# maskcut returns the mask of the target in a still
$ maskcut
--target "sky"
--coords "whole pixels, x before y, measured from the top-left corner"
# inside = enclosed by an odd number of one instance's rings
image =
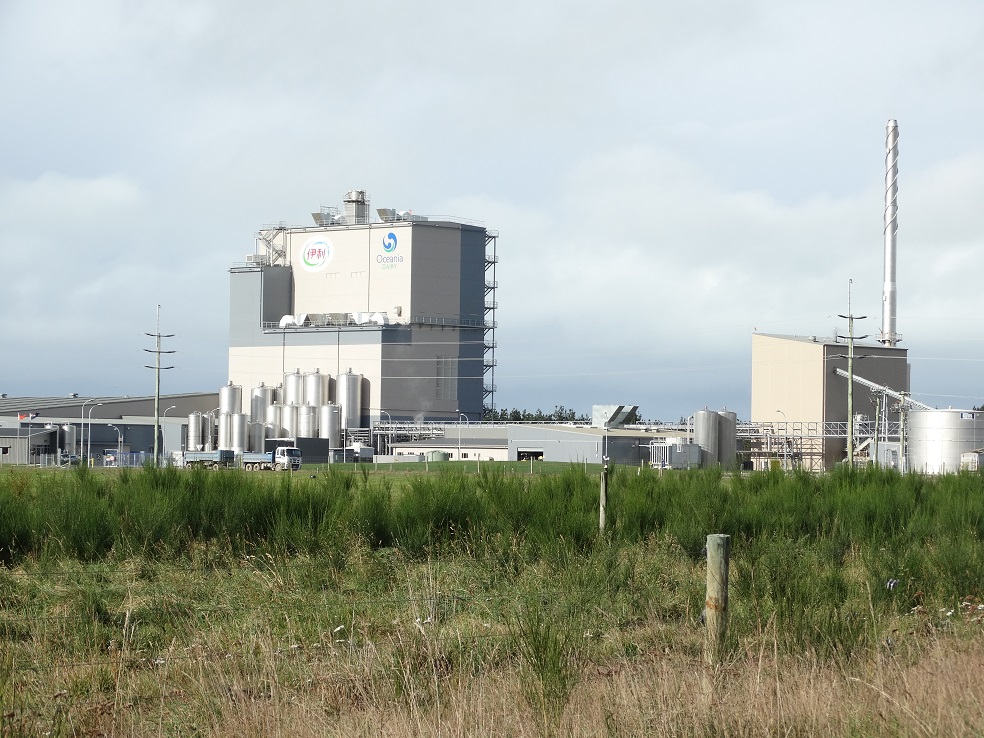
[[[551,410],[559,404],[589,414],[593,404],[637,404],[644,418],[674,421],[705,407],[750,413],[751,334],[846,335],[848,311],[857,316],[856,333],[877,337],[881,322],[886,122],[899,123],[898,331],[910,353],[912,394],[932,406],[964,408],[984,403],[984,338],[979,267],[984,251],[984,145],[979,131],[984,115],[984,6],[975,0],[933,3],[749,0],[459,3],[208,0],[0,0],[0,391],[13,396],[151,395],[158,306],[166,361],[161,392],[214,392],[227,381],[229,267],[254,251],[254,234],[268,224],[309,225],[318,206],[338,206],[351,188],[367,190],[373,206],[475,220],[498,232],[496,406]]]

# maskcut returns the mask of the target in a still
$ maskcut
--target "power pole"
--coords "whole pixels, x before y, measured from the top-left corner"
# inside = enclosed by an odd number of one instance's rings
[[[838,316],[848,320],[848,336],[837,336],[841,338],[848,338],[848,353],[847,357],[848,363],[847,413],[848,417],[847,432],[847,458],[849,466],[853,469],[854,463],[854,420],[853,395],[854,375],[853,371],[854,351],[854,342],[855,338],[853,324],[855,319],[864,319],[868,316],[852,316],[851,311],[851,285],[854,280],[849,280],[849,309],[847,315]],[[856,338],[863,339],[869,337],[865,335]]]
[[[156,339],[156,349],[142,349],[146,352],[155,354],[156,358],[155,366],[144,365],[146,368],[155,369],[154,438],[153,450],[154,466],[158,466],[160,461],[159,449],[160,433],[160,371],[174,368],[173,366],[161,367],[161,353],[171,354],[176,352],[172,350],[161,350],[161,338],[171,338],[175,334],[160,334],[160,305],[157,304],[157,323],[155,333],[144,333]]]

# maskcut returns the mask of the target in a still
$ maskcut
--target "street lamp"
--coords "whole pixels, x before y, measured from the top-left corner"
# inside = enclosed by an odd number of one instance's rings
[[[467,425],[468,421],[467,415],[462,414],[459,410],[458,415],[459,424],[458,422],[458,460],[461,461],[461,428],[460,419],[464,418]]]
[[[164,434],[164,421],[166,421],[167,412],[172,409],[174,409],[178,406],[172,405],[165,409],[163,413],[162,420],[162,424],[161,431],[163,437]],[[167,437],[162,438],[162,456],[166,458],[166,443],[163,442]],[[160,459],[154,461],[160,466]]]
[[[776,410],[776,413],[781,414],[783,418],[783,470],[788,472],[788,422],[785,413],[781,410]]]
[[[118,442],[116,458],[116,465],[120,466],[122,454],[122,431],[114,425],[110,424],[106,424],[111,428],[117,431],[118,435]]]
[[[390,432],[388,428],[386,435],[387,440],[386,449],[387,455],[390,451],[391,442],[390,437]],[[386,415],[390,426],[392,425],[392,419],[390,414],[386,411],[381,409],[380,412]]]
[[[80,417],[80,426],[79,449],[79,455],[80,457],[84,455],[85,427],[85,406],[88,402],[92,402],[96,398],[90,398],[82,402]]]
[[[93,409],[98,406],[100,406],[104,403],[96,403],[98,404],[91,406],[88,412],[88,421],[89,431],[87,437],[87,444],[86,461],[87,465],[91,465],[91,414]]]

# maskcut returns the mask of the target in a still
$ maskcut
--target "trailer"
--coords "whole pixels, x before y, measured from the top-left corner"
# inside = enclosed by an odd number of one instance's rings
[[[217,469],[220,468],[229,468],[235,466],[235,451],[222,449],[223,450],[205,451],[185,451],[182,458],[183,466],[188,467],[196,467]]]
[[[280,446],[275,449],[263,452],[249,452],[242,454],[241,461],[242,467],[247,470],[291,470],[296,471],[300,469],[302,458],[301,450],[295,446]]]

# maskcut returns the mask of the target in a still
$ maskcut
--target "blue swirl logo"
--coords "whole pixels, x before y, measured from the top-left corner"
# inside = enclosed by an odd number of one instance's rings
[[[384,251],[390,253],[396,250],[397,246],[397,238],[394,232],[389,232],[383,239],[382,243]]]

